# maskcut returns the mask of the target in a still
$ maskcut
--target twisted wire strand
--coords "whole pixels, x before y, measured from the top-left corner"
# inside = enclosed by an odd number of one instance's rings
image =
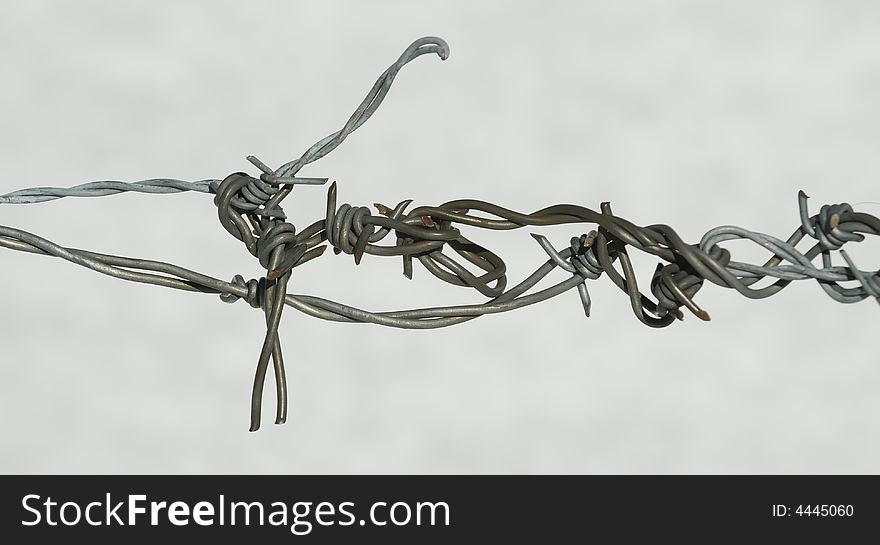
[[[815,280],[834,301],[852,303],[871,297],[880,302],[880,273],[860,270],[842,246],[864,240],[866,235],[880,235],[880,218],[856,211],[848,204],[823,205],[818,214],[810,216],[806,193],[798,193],[800,225],[787,240],[729,225],[709,229],[697,245],[685,242],[672,227],[662,224],[640,226],[613,213],[610,203],[602,202],[598,211],[574,204],[556,204],[527,214],[479,200],[458,199],[435,206],[410,207],[412,200],[401,201],[393,208],[375,202],[376,215],[368,207],[339,204],[336,182],[328,186],[325,215],[299,231],[287,219],[281,204],[295,185],[322,185],[329,179],[296,176],[301,168],[331,152],[378,109],[399,70],[414,58],[431,52],[446,60],[449,47],[440,38],[423,38],[413,43],[379,78],[343,128],[313,144],[300,157],[274,170],[252,155],[247,159],[262,172],[258,178],[239,171],[221,180],[184,181],[169,179],[155,179],[132,183],[100,181],[67,188],[30,188],[0,196],[0,204],[38,203],[69,196],[99,196],[131,191],[147,193],[199,192],[213,194],[220,224],[252,254],[266,271],[264,278],[246,280],[237,274],[228,282],[172,264],[64,247],[26,231],[0,225],[0,247],[57,257],[116,278],[188,291],[218,294],[223,302],[233,303],[240,299],[263,311],[267,329],[258,361],[251,396],[251,432],[260,427],[263,387],[271,361],[276,385],[276,424],[286,421],[288,408],[286,375],[278,330],[284,305],[316,318],[345,323],[369,323],[405,329],[434,329],[462,323],[483,315],[502,313],[532,305],[575,289],[587,318],[593,309],[587,282],[605,275],[627,296],[634,315],[649,327],[664,327],[683,317],[682,306],[704,321],[711,316],[693,300],[706,281],[755,299],[773,296],[795,280]],[[414,260],[440,281],[475,290],[488,299],[484,303],[374,312],[315,296],[286,293],[293,269],[321,256],[327,248],[352,256],[358,266],[366,255],[401,257],[404,277],[412,280]],[[503,258],[462,233],[468,230],[508,230],[568,224],[591,224],[597,228],[573,237],[559,251],[543,234],[530,233],[547,258],[534,272],[510,288]],[[731,252],[720,245],[734,239],[748,240],[767,250],[772,256],[760,266],[731,260]],[[647,294],[642,292],[628,252],[634,249],[659,258]],[[534,288],[556,268],[566,272],[569,277],[541,290]],[[808,236],[817,242],[803,252],[796,247]],[[847,266],[832,265],[833,251],[840,253]],[[763,279],[772,279],[770,286],[752,287]],[[813,263],[821,255],[821,267]]]
[[[45,202],[65,197],[92,197],[114,195],[125,192],[134,192],[158,194],[170,194],[191,191],[206,193],[213,193],[209,184],[218,182],[218,180],[203,180],[192,182],[174,179],[159,178],[133,182],[109,181],[96,181],[82,184],[68,188],[52,187],[38,187],[19,190],[5,194],[0,196],[0,204],[29,204]]]
[[[422,55],[436,53],[442,61],[449,57],[449,46],[443,39],[436,37],[423,37],[413,42],[400,56],[397,60],[382,73],[359,106],[341,129],[321,139],[307,149],[298,159],[292,160],[274,170],[252,155],[246,159],[263,172],[260,178],[261,183],[249,188],[254,197],[244,200],[236,200],[235,204],[240,209],[246,209],[264,204],[280,190],[271,184],[284,184],[285,188],[277,202],[284,198],[290,190],[289,185],[318,185],[326,182],[327,178],[303,178],[294,176],[302,167],[323,157],[335,149],[352,133],[369,119],[382,103],[399,71],[407,64]],[[24,189],[0,195],[0,204],[27,204],[40,203],[65,197],[92,197],[113,195],[124,192],[134,192],[164,194],[192,191],[204,193],[215,193],[221,180],[211,179],[190,182],[176,179],[159,178],[133,182],[109,181],[95,181],[67,188],[55,187],[39,187]],[[268,194],[267,199],[262,199],[264,194]]]

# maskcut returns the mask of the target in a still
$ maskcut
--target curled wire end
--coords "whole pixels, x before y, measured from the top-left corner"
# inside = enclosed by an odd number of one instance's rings
[[[450,51],[447,42],[440,37],[421,37],[414,41],[403,53],[398,60],[398,65],[401,66],[422,55],[432,53],[436,53],[442,61],[448,59]]]

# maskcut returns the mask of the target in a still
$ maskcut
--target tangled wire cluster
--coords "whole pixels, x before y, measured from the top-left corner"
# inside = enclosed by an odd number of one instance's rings
[[[185,181],[170,179],[154,179],[131,183],[104,180],[67,188],[40,187],[0,195],[0,203],[36,203],[69,196],[91,197],[127,192],[166,193],[193,191],[213,194],[221,225],[244,245],[267,272],[263,278],[246,280],[240,274],[227,282],[171,264],[65,248],[33,234],[0,225],[0,245],[17,250],[55,256],[117,278],[184,290],[218,294],[228,304],[241,299],[264,311],[267,329],[256,371],[251,400],[251,432],[260,427],[263,386],[271,359],[276,383],[276,424],[287,418],[287,386],[278,329],[285,304],[314,317],[335,321],[369,323],[408,329],[438,328],[534,304],[576,288],[586,316],[590,315],[591,301],[587,283],[605,274],[627,295],[636,318],[650,327],[664,327],[683,317],[682,306],[704,321],[710,315],[693,300],[705,281],[736,290],[748,298],[765,298],[778,292],[794,280],[814,279],[836,301],[849,304],[872,296],[880,303],[880,272],[860,271],[842,247],[848,242],[861,242],[867,234],[880,235],[880,218],[856,211],[848,204],[823,205],[817,215],[809,215],[806,194],[799,192],[800,225],[787,240],[729,225],[709,230],[697,245],[684,242],[672,228],[663,224],[639,226],[614,214],[606,201],[598,212],[578,205],[558,204],[525,214],[479,200],[454,200],[439,205],[410,208],[411,200],[402,201],[393,208],[376,203],[376,215],[365,206],[338,205],[336,183],[329,185],[325,215],[299,232],[280,207],[295,185],[322,185],[329,179],[296,176],[302,167],[330,153],[377,110],[402,66],[428,52],[446,60],[449,46],[440,38],[422,38],[413,43],[381,76],[342,129],[318,141],[299,158],[273,170],[252,155],[247,159],[263,173],[257,178],[238,171],[222,180]],[[384,312],[370,312],[318,297],[286,293],[292,269],[322,255],[328,242],[336,254],[351,254],[358,265],[365,254],[402,257],[404,276],[412,278],[414,258],[436,278],[453,285],[472,288],[489,299],[485,303]],[[558,251],[542,234],[532,234],[549,259],[520,283],[508,289],[506,264],[500,256],[463,235],[460,226],[493,230],[586,223],[598,228],[571,238],[569,245]],[[760,266],[731,260],[731,253],[719,244],[734,239],[747,239],[767,249],[773,256]],[[641,292],[628,252],[635,249],[661,259],[650,281],[650,296]],[[531,290],[557,266],[572,276],[546,289]],[[795,247],[806,236],[817,242],[804,253]],[[847,266],[832,265],[832,252],[839,252]],[[753,285],[767,277],[776,281],[758,289]],[[380,244],[393,233],[393,243]],[[821,268],[812,263],[821,254]]]

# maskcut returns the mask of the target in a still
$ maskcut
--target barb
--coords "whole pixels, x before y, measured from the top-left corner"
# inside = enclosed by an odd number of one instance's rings
[[[442,60],[448,57],[448,46],[440,38],[423,38],[413,43],[380,77],[342,128],[315,143],[299,157],[274,170],[252,155],[247,160],[262,172],[256,178],[240,171],[221,180],[181,181],[166,178],[130,183],[108,181],[87,183],[67,189],[43,187],[22,190],[0,196],[0,204],[38,203],[69,196],[103,196],[124,192],[167,193],[194,191],[213,194],[221,226],[244,245],[267,271],[263,278],[247,280],[237,274],[228,282],[171,264],[63,247],[26,231],[0,225],[0,247],[61,258],[113,277],[181,290],[217,294],[228,304],[241,299],[264,312],[267,329],[257,364],[251,399],[251,432],[260,427],[262,395],[271,360],[276,386],[276,424],[286,421],[288,406],[286,377],[278,328],[285,305],[317,318],[344,323],[368,323],[407,329],[434,329],[458,324],[485,315],[506,312],[544,301],[575,288],[587,318],[593,307],[587,284],[605,274],[627,296],[635,316],[649,327],[664,327],[683,317],[682,306],[702,320],[709,320],[709,314],[694,299],[706,281],[755,299],[773,296],[794,280],[815,280],[833,300],[850,304],[873,296],[880,303],[880,272],[860,271],[842,246],[863,241],[866,235],[880,235],[880,218],[856,211],[848,204],[823,205],[817,215],[810,216],[805,193],[799,192],[799,227],[785,240],[731,225],[710,229],[697,245],[684,242],[672,228],[663,224],[640,226],[614,214],[606,201],[598,211],[572,204],[556,204],[527,214],[483,201],[466,199],[409,209],[413,201],[405,199],[392,208],[375,202],[376,215],[366,206],[339,205],[336,182],[328,187],[325,214],[300,232],[288,221],[281,204],[295,185],[322,185],[329,179],[296,176],[302,167],[330,153],[377,111],[401,67],[423,54],[436,53]],[[293,269],[321,256],[329,245],[335,253],[351,255],[358,266],[366,255],[401,257],[404,277],[412,280],[414,259],[439,281],[475,290],[488,299],[484,303],[377,312],[368,311],[319,297],[286,293]],[[500,256],[464,235],[464,231],[517,229],[567,224],[591,224],[597,228],[572,238],[560,251],[542,234],[530,233],[548,258],[534,272],[509,289],[506,264]],[[733,239],[748,240],[766,249],[772,256],[760,266],[731,260],[731,253],[720,244]],[[641,291],[628,253],[632,250],[648,253],[660,259],[649,284],[652,298]],[[570,276],[549,287],[534,291],[536,285],[558,267]],[[803,252],[796,247],[807,236],[817,242]],[[833,252],[839,252],[847,266],[832,266]],[[752,287],[764,278],[775,279],[769,286]],[[812,263],[821,255],[821,266]]]

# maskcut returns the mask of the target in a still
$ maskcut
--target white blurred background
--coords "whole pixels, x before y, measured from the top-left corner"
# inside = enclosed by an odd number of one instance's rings
[[[289,2],[6,2],[0,22],[0,193],[41,185],[66,186],[102,179],[131,181],[154,177],[219,178],[249,167],[248,153],[276,167],[342,125],[381,72],[417,37],[437,34],[451,44],[451,58],[421,57],[403,69],[378,113],[334,152],[301,173],[338,180],[340,203],[431,204],[472,196],[526,212],[564,201],[592,207],[611,200],[616,213],[640,224],[668,223],[692,243],[711,227],[732,223],[785,238],[798,226],[796,191],[805,189],[815,212],[822,203],[849,202],[880,215],[880,161],[880,8],[876,2]],[[880,469],[880,368],[877,355],[878,307],[872,300],[849,306],[832,302],[815,282],[800,282],[768,300],[754,301],[707,283],[696,299],[714,318],[707,324],[690,315],[665,330],[649,330],[632,315],[627,298],[605,277],[590,284],[594,315],[586,320],[574,291],[544,304],[438,331],[411,331],[324,322],[287,309],[280,326],[293,402],[288,425],[273,426],[273,385],[268,380],[262,431],[247,433],[251,380],[264,333],[263,315],[243,303],[115,280],[56,259],[4,250],[0,252],[0,471],[19,473],[874,473]],[[65,246],[167,261],[219,277],[260,276],[260,265],[219,224],[209,195],[129,195],[0,208],[0,223],[36,233]],[[483,301],[475,291],[446,286],[416,264],[414,281],[405,281],[399,259],[367,256],[357,269],[350,256],[328,254],[296,271],[290,289],[374,310]],[[505,258],[514,285],[547,258],[524,229],[513,233],[467,232]],[[323,215],[325,189],[302,186],[284,204],[300,229]],[[878,267],[880,244],[875,239],[850,250],[864,270]],[[738,259],[759,262],[767,255],[746,244],[730,244]],[[588,227],[545,230],[557,247]],[[656,260],[637,256],[641,284],[646,290]]]

